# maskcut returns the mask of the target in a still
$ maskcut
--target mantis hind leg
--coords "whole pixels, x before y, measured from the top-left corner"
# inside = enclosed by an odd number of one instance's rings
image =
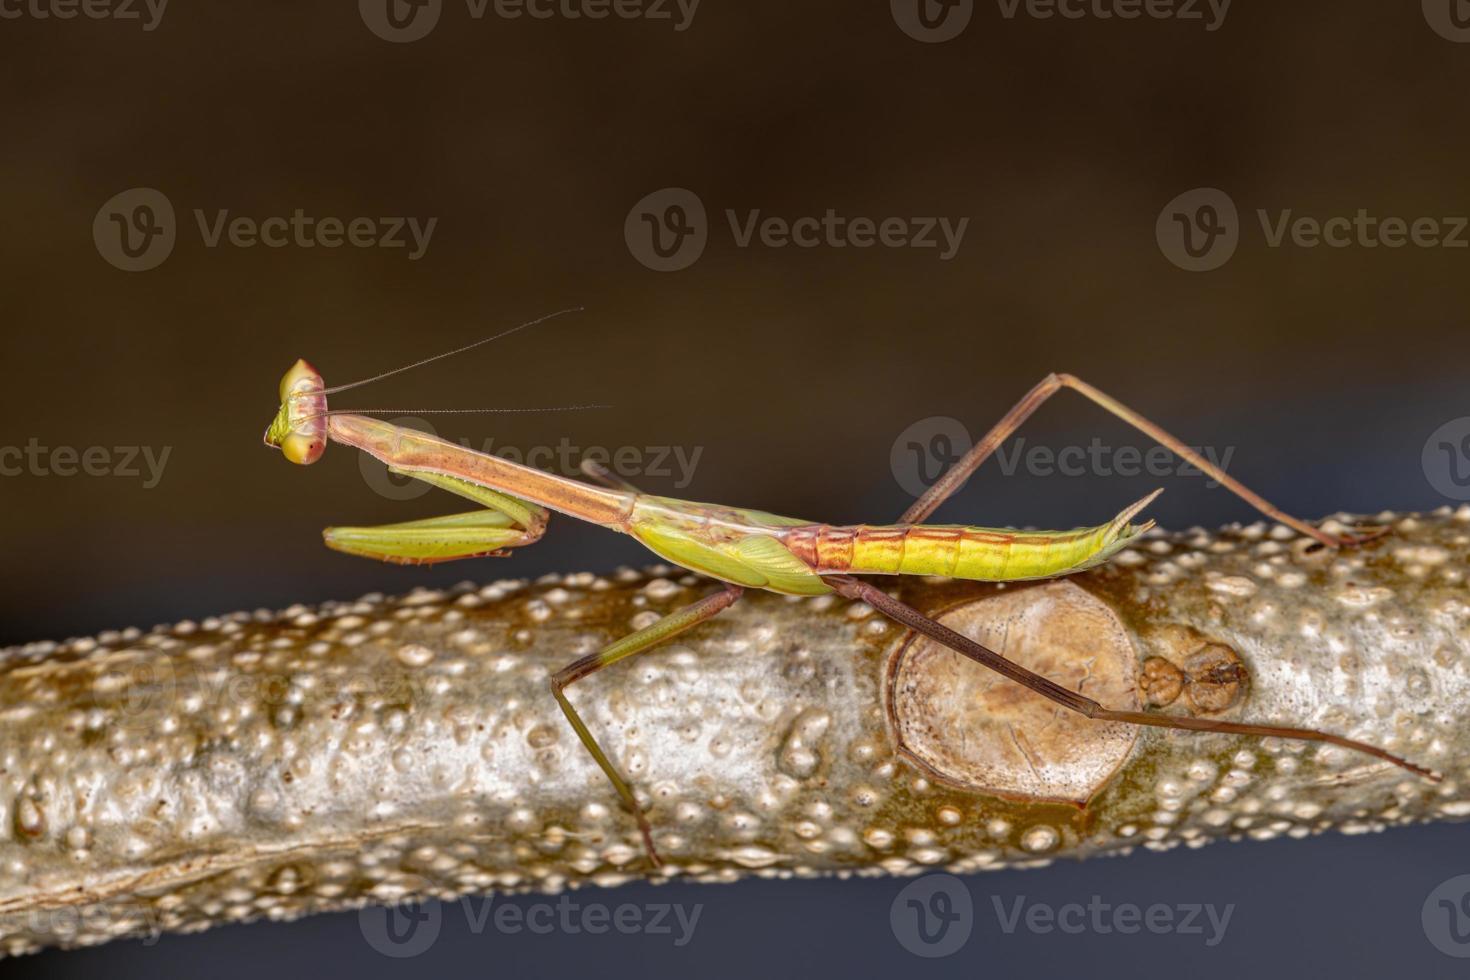
[[[1437,782],[1442,778],[1433,772],[1373,745],[1321,731],[1288,726],[1254,724],[1106,708],[1098,702],[1015,663],[975,641],[930,618],[872,585],[846,576],[823,576],[839,595],[864,602],[895,622],[928,636],[952,650],[1053,701],[1088,718],[1158,728],[1282,738],[1327,743],[1375,757]]]
[[[638,494],[643,493],[639,488],[618,476],[601,464],[589,458],[585,458],[581,461],[580,469],[584,476],[610,489]]]
[[[636,819],[647,853],[656,867],[662,864],[652,840],[651,827],[630,785],[611,761],[565,694],[565,689],[575,682],[619,661],[649,649],[711,618],[734,604],[744,592],[739,586],[727,585],[725,589],[664,617],[652,624],[608,645],[596,653],[585,656],[556,672],[551,679],[552,691],[565,716],[581,741]]]
[[[473,557],[505,556],[509,549],[535,543],[543,534],[549,515],[543,507],[459,479],[425,471],[390,467],[390,472],[413,477],[481,504],[483,509],[439,517],[368,527],[329,527],[322,532],[327,546],[350,554],[403,564],[427,564]]]
[[[1226,473],[1221,467],[1207,460],[1162,428],[1106,394],[1072,375],[1053,373],[1044,378],[999,420],[992,429],[930,487],[904,514],[899,523],[921,523],[960,488],[976,469],[1048,399],[1063,388],[1074,390],[1173,452],[1267,516],[1315,539],[1323,545],[1334,548],[1361,543],[1383,534],[1386,529],[1377,529],[1358,536],[1329,534],[1302,520],[1285,513]]]

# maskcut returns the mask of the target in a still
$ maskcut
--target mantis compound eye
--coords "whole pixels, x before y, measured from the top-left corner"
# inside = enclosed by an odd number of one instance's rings
[[[290,462],[301,465],[308,465],[318,460],[324,451],[325,447],[325,439],[321,437],[310,437],[296,433],[292,433],[285,438],[280,446],[283,453]]]

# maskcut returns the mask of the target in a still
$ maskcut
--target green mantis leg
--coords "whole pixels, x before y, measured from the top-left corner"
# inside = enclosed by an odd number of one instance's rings
[[[564,693],[571,684],[621,660],[644,651],[709,619],[733,605],[744,592],[739,586],[727,585],[725,589],[664,617],[656,622],[608,645],[598,652],[578,659],[551,676],[551,685],[554,696],[579,738],[635,817],[646,849],[655,866],[662,864],[653,843],[650,825],[629,784],[610,760]]]
[[[329,527],[323,533],[328,547],[348,553],[403,564],[426,564],[472,557],[505,556],[509,549],[535,543],[544,532],[549,515],[543,507],[456,478],[430,472],[390,467],[390,472],[413,477],[481,504],[483,509],[445,516],[370,527]]]
[[[1053,372],[1032,388],[1002,419],[915,502],[900,519],[900,523],[921,523],[962,486],[981,464],[1049,398],[1064,388],[1070,388],[1140,431],[1185,460],[1265,515],[1332,548],[1358,544],[1384,533],[1384,529],[1372,529],[1358,536],[1334,536],[1285,513],[1191,449],[1180,440],[1146,418],[1075,376]]]

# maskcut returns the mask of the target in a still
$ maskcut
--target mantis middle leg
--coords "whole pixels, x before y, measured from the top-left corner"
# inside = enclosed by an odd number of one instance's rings
[[[1330,534],[1282,511],[1194,451],[1172,434],[1096,388],[1069,374],[1052,373],[1042,380],[996,423],[994,427],[928,489],[900,518],[900,524],[921,523],[961,487],[977,468],[1051,396],[1064,388],[1076,391],[1176,454],[1225,487],[1265,515],[1317,540],[1324,545],[1335,548],[1357,544],[1376,536],[1383,531],[1356,536]]]
[[[551,679],[552,691],[564,714],[582,742],[636,819],[646,850],[655,866],[662,864],[652,841],[651,827],[630,785],[611,761],[565,694],[565,689],[575,682],[619,661],[649,649],[713,617],[735,603],[743,593],[742,587],[727,585],[723,590],[666,616],[654,623],[606,646],[598,652],[582,657],[555,673]]]

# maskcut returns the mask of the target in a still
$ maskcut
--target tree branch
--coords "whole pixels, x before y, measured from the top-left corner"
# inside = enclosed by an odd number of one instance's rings
[[[1107,566],[1064,581],[1005,587],[936,580],[871,580],[956,629],[1110,707],[1313,727],[1370,742],[1445,774],[1440,785],[1334,746],[1155,730],[1082,719],[843,599],[795,600],[755,593],[701,629],[580,683],[570,695],[645,802],[666,868],[653,873],[630,815],[562,719],[547,684],[554,669],[716,588],[679,570],[577,575],[249,615],[0,650],[0,950],[12,953],[262,917],[277,919],[377,902],[498,890],[553,890],[651,875],[726,882],[746,875],[971,871],[1220,839],[1356,831],[1470,815],[1470,599],[1470,507],[1418,517],[1379,516],[1393,532],[1359,549],[1333,553],[1280,526],[1154,534]]]

